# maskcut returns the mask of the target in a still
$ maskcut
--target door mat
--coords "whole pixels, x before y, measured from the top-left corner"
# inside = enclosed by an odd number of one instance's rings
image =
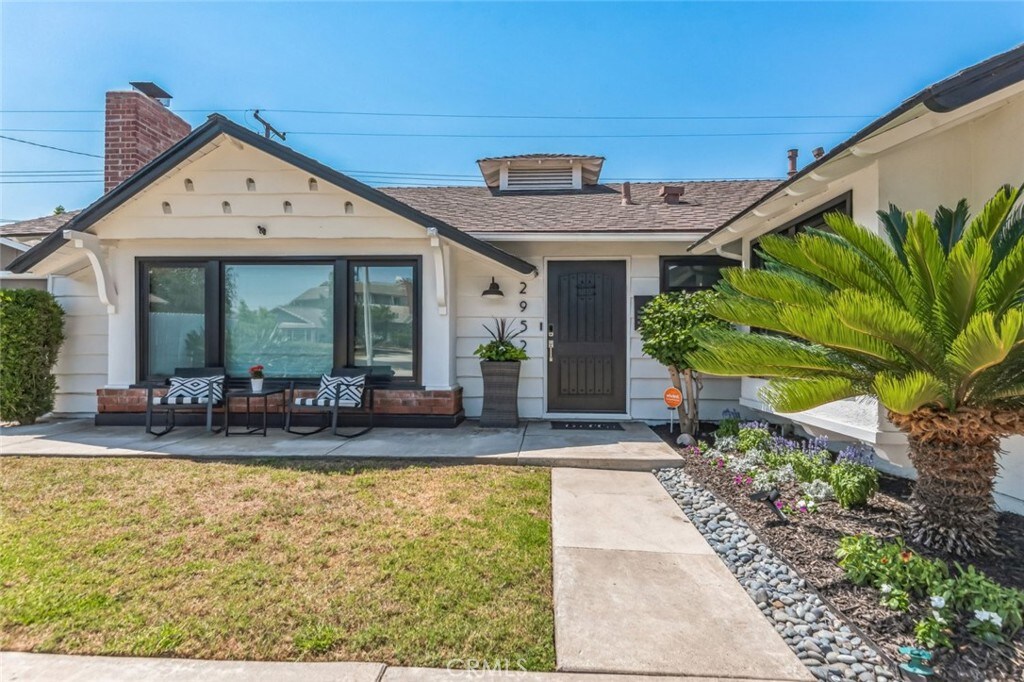
[[[574,421],[570,422],[564,421],[552,421],[551,426],[553,430],[595,430],[622,431],[624,430],[621,424],[617,422],[588,422]]]

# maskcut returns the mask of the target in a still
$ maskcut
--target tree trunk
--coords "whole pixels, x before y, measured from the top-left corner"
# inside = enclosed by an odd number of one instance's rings
[[[914,512],[908,524],[909,539],[931,548],[966,557],[996,551],[997,516],[993,497],[994,482],[997,471],[996,457],[999,451],[1000,427],[992,423],[992,415],[976,410],[953,413],[934,410],[919,410],[911,415],[890,415],[890,419],[908,434],[911,460],[918,474],[911,501]]]
[[[676,366],[668,367],[672,385],[679,390],[683,396],[683,402],[676,408],[681,432],[695,436],[698,424],[698,405],[700,385],[692,369],[686,369],[681,372]]]

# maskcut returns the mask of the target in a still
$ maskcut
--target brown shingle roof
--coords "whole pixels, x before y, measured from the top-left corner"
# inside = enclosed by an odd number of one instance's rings
[[[498,191],[490,188],[461,186],[380,188],[384,193],[467,232],[705,232],[715,228],[777,184],[779,180],[717,180],[646,183],[630,183],[633,205],[621,206],[621,184],[602,184],[571,191],[530,192]],[[657,195],[660,188],[667,184],[684,186],[686,191],[679,205],[668,205]]]
[[[0,236],[7,237],[30,236],[46,236],[64,225],[81,211],[76,210],[54,215],[50,215],[8,224],[0,226]]]

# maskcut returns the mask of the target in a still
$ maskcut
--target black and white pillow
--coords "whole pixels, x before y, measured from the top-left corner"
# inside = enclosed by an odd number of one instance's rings
[[[361,404],[366,375],[361,375],[349,377],[333,377],[325,374],[321,376],[321,381],[317,396],[317,404],[324,405],[329,405],[331,401],[337,399],[340,404],[353,406]]]
[[[214,376],[212,377],[170,377],[169,390],[162,401],[167,404],[204,404],[211,400],[210,392],[212,392],[212,402],[217,403],[222,401],[224,376]]]

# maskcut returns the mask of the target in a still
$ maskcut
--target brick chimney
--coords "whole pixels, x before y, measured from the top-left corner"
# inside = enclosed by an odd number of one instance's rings
[[[169,110],[170,95],[154,84],[138,82],[131,85],[136,89],[129,91],[111,91],[106,93],[105,120],[105,150],[104,191],[108,192],[130,176],[141,167],[191,132],[191,125]]]

